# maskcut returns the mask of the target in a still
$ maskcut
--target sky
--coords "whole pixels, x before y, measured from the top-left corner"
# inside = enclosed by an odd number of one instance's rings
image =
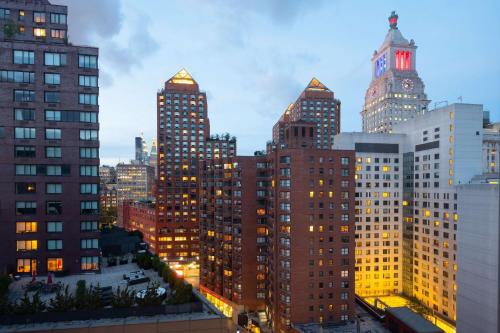
[[[114,164],[134,159],[134,138],[143,133],[149,147],[156,134],[156,93],[179,69],[186,68],[207,94],[211,133],[230,133],[238,138],[238,155],[252,155],[254,151],[263,149],[271,136],[271,129],[288,104],[295,101],[312,77],[316,77],[334,92],[336,98],[341,100],[341,131],[361,131],[360,115],[366,90],[371,80],[371,55],[382,43],[389,28],[387,19],[393,9],[399,16],[398,27],[406,39],[414,39],[418,47],[416,61],[417,70],[425,85],[431,108],[440,101],[472,103],[483,104],[494,120],[500,120],[500,0],[471,1],[467,0],[374,1],[368,0],[251,0],[51,0],[55,4],[68,5],[69,38],[72,43],[99,47],[100,87],[100,152],[102,164]]]

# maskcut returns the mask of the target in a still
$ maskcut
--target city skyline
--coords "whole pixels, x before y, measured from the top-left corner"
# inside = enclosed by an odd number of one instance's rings
[[[152,3],[146,7],[123,1],[96,2],[100,14],[96,16],[94,11],[85,11],[82,5],[74,1],[56,1],[70,5],[69,11],[81,14],[70,16],[70,40],[76,43],[94,44],[101,48],[100,61],[106,69],[102,76],[100,104],[104,111],[101,116],[101,164],[113,164],[133,158],[133,136],[127,134],[144,132],[147,142],[155,136],[155,103],[153,93],[164,81],[185,67],[206,91],[214,124],[213,133],[229,132],[237,136],[241,154],[248,155],[264,148],[264,142],[269,139],[270,121],[278,117],[314,76],[332,90],[342,103],[342,131],[361,131],[361,112],[366,88],[370,81],[370,59],[373,51],[381,44],[388,27],[386,18],[393,9],[399,14],[399,29],[406,38],[415,40],[418,47],[417,71],[424,81],[431,108],[439,101],[457,102],[459,97],[466,103],[482,103],[494,121],[499,119],[500,99],[496,93],[500,88],[500,68],[487,60],[500,56],[500,47],[491,43],[499,25],[497,4],[487,1],[468,9],[465,2],[433,4],[431,11],[429,2],[403,5],[392,2],[382,5],[364,3],[361,11],[353,4],[343,2],[321,3],[312,8],[297,2],[282,8],[279,2],[256,2],[253,7],[235,3],[206,4],[193,1],[186,2]],[[109,25],[95,24],[89,30],[88,23],[108,17],[117,22]],[[315,38],[312,34],[316,29],[332,32],[325,34]],[[141,110],[141,121],[137,122],[137,110]],[[204,16],[196,15],[197,10],[208,14]],[[455,22],[459,22],[463,29],[457,30]],[[190,43],[183,43],[191,35],[193,39]],[[182,13],[173,18],[167,13]],[[144,82],[140,87],[129,83]],[[168,31],[177,31],[174,37]],[[114,122],[118,115],[122,121]],[[198,57],[202,51],[206,56]]]

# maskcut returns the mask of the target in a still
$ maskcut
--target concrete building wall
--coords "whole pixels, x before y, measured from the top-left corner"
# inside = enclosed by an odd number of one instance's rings
[[[460,220],[457,236],[458,247],[457,256],[458,269],[457,278],[457,333],[463,333],[471,332],[478,333],[494,333],[499,332],[499,239],[500,209],[499,186],[491,184],[466,184],[458,186],[458,209]]]

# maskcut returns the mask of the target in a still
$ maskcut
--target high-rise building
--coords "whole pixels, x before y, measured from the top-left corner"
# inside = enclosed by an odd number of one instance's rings
[[[20,1],[0,0],[0,24],[3,28],[0,32],[0,143],[0,208],[1,221],[0,226],[0,271],[21,274],[47,273],[47,271],[67,271],[73,273],[99,270],[98,234],[99,202],[99,186],[98,169],[99,165],[98,112],[98,48],[70,45],[67,36],[67,6],[53,5],[48,0]]]
[[[334,98],[334,93],[318,80],[313,77],[308,85],[295,102],[289,105],[277,123],[273,126],[273,139],[275,143],[283,141],[283,129],[280,127],[289,122],[303,121],[315,124],[315,144],[316,148],[328,149],[332,149],[334,135],[340,132],[340,108],[341,104],[339,100]]]
[[[148,165],[135,163],[133,164],[118,163],[116,167],[117,178],[116,187],[118,204],[125,200],[140,201],[152,201],[154,198],[153,194],[154,178],[154,169]]]
[[[211,302],[215,304],[228,316],[236,319],[238,314],[248,311],[264,310],[266,294],[266,258],[268,229],[265,215],[268,190],[266,160],[266,156],[246,156],[242,157],[228,157],[215,160],[206,160],[200,168],[202,183],[200,237],[200,290]]]
[[[268,215],[269,240],[268,257],[268,316],[275,332],[289,331],[293,325],[311,323],[333,323],[350,320],[354,314],[354,205],[355,201],[354,184],[354,169],[355,159],[353,150],[334,150],[317,148],[316,124],[300,121],[286,124],[283,142],[268,144],[268,156],[271,179],[268,210],[264,213]]]
[[[403,134],[365,133],[341,133],[335,137],[334,149],[355,150],[356,160],[355,229],[356,242],[355,257],[356,263],[355,272],[355,293],[360,296],[379,296],[397,294],[401,294],[403,290],[403,207],[403,146],[407,137]]]
[[[141,164],[147,164],[148,160],[148,156],[147,145],[146,141],[144,139],[144,134],[143,136],[142,132],[140,137],[135,137],[135,161],[136,161]]]
[[[155,176],[155,180],[157,177],[157,171],[158,173],[157,166],[157,150],[156,139],[153,139],[152,142],[151,148],[148,161],[148,165],[154,168]]]
[[[206,158],[207,139],[210,134],[210,128],[207,110],[206,92],[201,92],[197,83],[186,70],[182,69],[166,82],[164,88],[158,92],[157,97],[158,185],[157,197],[158,229],[158,250],[167,258],[173,260],[199,257],[199,194],[200,188],[198,163]]]
[[[100,179],[101,187],[105,187],[107,183],[108,184],[112,184],[116,183],[116,167],[104,165],[99,167],[99,175]]]
[[[486,123],[483,123],[483,174],[500,174],[500,122],[495,123],[491,123],[488,116]]]
[[[457,189],[458,199],[458,210],[460,217],[460,226],[457,232],[457,241],[459,245],[457,252],[457,261],[459,268],[457,274],[457,332],[475,332],[479,333],[498,332],[499,328],[500,301],[499,294],[500,259],[499,242],[500,230],[499,226],[500,214],[499,202],[500,202],[498,179],[494,185],[478,177],[469,184],[458,185]]]
[[[364,106],[361,113],[363,132],[385,132],[390,133],[394,124],[408,120],[427,109],[429,101],[424,91],[424,84],[418,75],[416,69],[416,46],[413,40],[408,41],[403,36],[397,26],[398,15],[392,12],[389,21],[390,28],[383,43],[372,55],[372,80],[366,92]]]
[[[458,213],[457,192],[456,185],[468,183],[473,177],[482,172],[482,149],[483,141],[482,106],[473,104],[451,104],[451,105],[427,112],[409,121],[397,124],[393,129],[394,133],[406,134],[408,137],[404,153],[404,162],[412,165],[413,173],[410,177],[414,182],[404,182],[404,198],[410,201],[406,203],[413,207],[413,215],[404,216],[405,221],[412,225],[413,253],[412,272],[413,292],[411,296],[415,296],[436,313],[452,321],[456,320],[456,272],[458,267],[456,263],[456,252],[460,245],[456,239],[457,229],[461,218]],[[412,196],[405,196],[409,192]]]

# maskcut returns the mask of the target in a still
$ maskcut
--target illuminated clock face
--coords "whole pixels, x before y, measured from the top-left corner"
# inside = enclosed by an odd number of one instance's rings
[[[414,85],[412,80],[410,79],[404,79],[402,82],[402,87],[404,91],[409,92],[413,90]]]
[[[381,76],[386,70],[387,63],[386,62],[386,54],[384,53],[383,55],[378,58],[375,62],[375,75],[377,78]]]

